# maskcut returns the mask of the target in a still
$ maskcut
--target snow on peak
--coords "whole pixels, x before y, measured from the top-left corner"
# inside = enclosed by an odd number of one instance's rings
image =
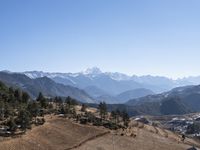
[[[131,77],[125,74],[116,72],[115,73],[109,72],[104,73],[114,80],[120,81],[123,80],[130,80]]]
[[[83,74],[87,74],[85,75],[91,74],[98,75],[96,74],[101,74],[102,72],[99,68],[95,67],[91,68],[89,68],[84,71]]]

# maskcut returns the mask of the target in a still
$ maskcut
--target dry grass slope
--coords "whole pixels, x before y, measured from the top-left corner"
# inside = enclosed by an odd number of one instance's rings
[[[108,131],[95,128],[96,127],[91,127],[83,126],[76,124],[73,123],[68,120],[60,118],[55,117],[51,119],[47,117],[47,121],[43,126],[39,126],[34,128],[30,131],[29,130],[26,134],[19,138],[7,139],[0,142],[0,150],[65,150],[69,149],[78,145],[88,139],[90,139],[102,134],[103,134]]]
[[[118,131],[118,134],[109,134],[103,137],[98,138],[93,140],[86,143],[80,147],[73,150],[162,150],[186,150],[192,146],[193,145],[200,147],[199,143],[195,141],[190,139],[186,139],[185,143],[181,142],[180,140],[180,136],[172,132],[162,129],[155,127],[154,127],[147,125],[143,125],[140,123],[134,123],[136,126],[129,129],[125,131]],[[129,132],[135,133],[136,137],[120,136],[121,133],[124,133],[124,135],[130,135]]]
[[[187,138],[185,143],[180,142],[180,136],[171,132],[166,130],[136,122],[134,122],[132,127],[126,130],[120,130],[111,133],[107,130],[90,126],[84,126],[77,124],[73,123],[67,119],[55,117],[48,116],[46,118],[47,122],[42,126],[35,127],[31,130],[21,137],[17,138],[8,138],[0,140],[0,150],[162,150],[186,150],[193,145],[200,147],[199,143],[195,142],[196,141]],[[130,137],[131,133],[135,133],[136,137]],[[122,133],[125,135],[123,136],[119,135]]]

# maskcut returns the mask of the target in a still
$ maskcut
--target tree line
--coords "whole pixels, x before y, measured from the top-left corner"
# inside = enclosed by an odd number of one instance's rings
[[[94,125],[103,125],[103,126],[115,129],[115,128],[120,126],[119,123],[123,121],[124,126],[128,126],[129,117],[126,111],[122,111],[116,110],[108,114],[106,102],[100,102],[98,108],[99,117],[98,117],[91,113],[87,111],[87,105],[82,103],[81,110],[82,114],[77,114],[76,107],[79,103],[74,99],[68,96],[67,98],[61,97],[47,98],[41,93],[39,93],[36,99],[32,100],[27,92],[25,92],[19,89],[15,89],[11,87],[9,88],[5,86],[1,81],[0,83],[0,126],[4,126],[5,132],[4,133],[14,134],[16,131],[20,131],[24,132],[28,129],[30,129],[32,125],[40,125],[45,122],[44,115],[47,114],[57,114],[62,115],[65,117],[72,118],[81,123],[86,123],[88,122]],[[0,135],[2,132],[0,130]]]

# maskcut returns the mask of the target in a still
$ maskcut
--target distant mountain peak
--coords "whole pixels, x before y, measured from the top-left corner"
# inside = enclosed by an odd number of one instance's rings
[[[87,74],[85,75],[89,74],[93,74],[97,75],[98,74],[102,74],[103,73],[100,69],[96,67],[91,67],[93,68],[89,68],[84,71],[83,74]]]
[[[0,72],[11,73],[13,73],[11,71],[7,70],[3,70]]]

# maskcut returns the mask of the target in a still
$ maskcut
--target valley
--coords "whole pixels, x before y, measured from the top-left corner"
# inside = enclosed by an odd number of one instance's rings
[[[64,100],[60,97],[56,97],[52,100],[46,98],[40,93],[37,99],[33,101],[29,99],[28,94],[25,98],[25,92],[9,88],[2,83],[1,83],[0,90],[1,108],[6,109],[6,111],[2,111],[0,126],[1,124],[0,150],[55,150],[53,149],[62,150],[113,150],[111,149],[120,150],[149,150],[153,149],[158,150],[162,149],[165,150],[186,150],[194,146],[200,149],[200,143],[197,137],[199,132],[195,131],[196,133],[192,135],[187,134],[182,130],[182,133],[176,129],[183,129],[185,126],[184,122],[178,126],[174,121],[180,121],[181,120],[186,122],[190,121],[198,121],[199,115],[197,114],[193,114],[182,116],[138,116],[129,118],[129,116],[125,110],[117,110],[107,111],[107,106],[105,102],[98,104],[98,108],[91,107],[86,104],[79,104],[75,99],[68,97]],[[182,134],[187,135],[183,142],[182,138]],[[13,103],[17,103],[17,105],[13,105]],[[186,120],[182,120],[184,116]],[[20,109],[23,105],[23,110]],[[6,108],[4,104],[8,105]],[[166,125],[171,125],[170,127]]]
[[[199,67],[200,61],[200,21],[199,17],[200,11],[200,0],[78,0],[0,0],[0,107],[0,150],[200,150],[200,71]]]
[[[200,114],[198,113],[190,113],[192,114],[178,115],[158,116],[144,116],[140,117],[138,116],[137,120],[142,120],[146,122],[148,124],[153,124],[159,127],[167,129],[172,131],[183,135],[183,134],[193,138],[193,137],[199,139],[200,131],[200,121],[199,123]]]
[[[22,73],[0,72],[0,77],[1,85],[0,94],[2,102],[1,106],[1,128],[0,147],[4,150],[18,150],[25,149],[36,150],[52,150],[56,149],[61,150],[86,150],[109,150],[113,149],[118,150],[149,150],[153,149],[158,150],[162,149],[165,150],[186,150],[193,146],[200,148],[199,140],[200,130],[199,113],[200,105],[199,101],[200,93],[200,86],[191,85],[174,88],[168,91],[157,94],[141,85],[134,89],[129,88],[127,79],[121,82],[122,77],[126,76],[115,74],[115,76],[107,73],[103,74],[103,78],[109,79],[109,87],[114,85],[118,88],[127,87],[119,93],[114,87],[115,92],[110,93],[106,88],[102,89],[99,85],[95,84],[80,87],[80,86],[71,85],[66,82],[60,83],[53,78],[58,74],[47,74],[48,77],[44,76],[43,71],[39,76],[27,74]],[[92,70],[92,73],[80,73],[84,79],[76,82],[88,83],[89,78],[93,78],[100,83],[105,83],[102,80],[102,72]],[[28,122],[23,128],[23,121]],[[182,134],[186,137],[183,141]],[[73,74],[74,78],[78,76]],[[3,117],[7,114],[7,118]],[[24,114],[25,112],[29,115]]]

